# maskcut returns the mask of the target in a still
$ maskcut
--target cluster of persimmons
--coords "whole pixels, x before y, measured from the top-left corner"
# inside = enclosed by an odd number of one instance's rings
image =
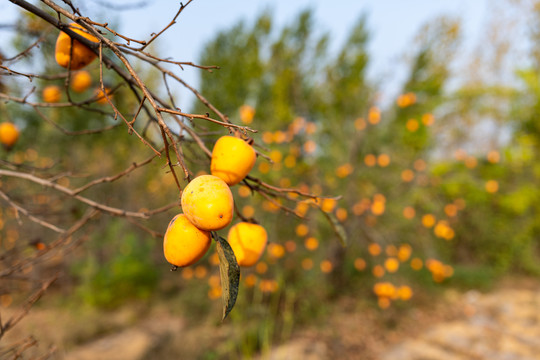
[[[74,70],[79,70],[85,67],[95,60],[97,56],[91,49],[78,41],[73,39],[64,32],[60,32],[56,42],[55,53],[55,60],[60,66]],[[20,130],[11,122],[7,121],[0,124],[0,142],[8,151],[14,146],[19,138]],[[89,73],[83,70],[75,73],[71,80],[71,86],[72,90],[81,93],[87,90],[92,85],[92,79]],[[50,103],[58,103],[61,99],[61,88],[55,85],[45,86],[42,92],[43,101]],[[76,23],[70,24],[71,30],[89,40],[93,42],[98,42],[97,38],[87,32],[83,27]],[[96,89],[96,101],[102,105],[107,102],[105,95],[101,89]],[[111,97],[108,87],[106,88],[107,96]]]
[[[71,79],[70,84],[72,90],[78,93],[83,93],[91,87],[92,83],[91,75],[86,70],[80,70],[87,66],[95,60],[97,56],[91,49],[78,41],[73,39],[64,32],[60,32],[56,42],[55,53],[56,62],[61,66],[77,72],[75,72]],[[62,93],[60,87],[55,85],[49,85],[44,88],[42,92],[43,101],[47,103],[58,103],[61,99]],[[72,23],[69,28],[76,33],[93,42],[98,42],[97,38],[87,32],[83,27],[76,23]],[[101,88],[95,89],[96,102],[100,104],[107,104],[106,95],[111,99],[110,89],[105,86],[106,96]]]
[[[185,267],[193,264],[205,255],[210,246],[212,237],[211,232],[225,228],[231,223],[234,211],[234,201],[232,193],[229,187],[240,183],[248,174],[254,166],[256,159],[256,152],[248,142],[240,137],[230,136],[223,136],[217,140],[213,149],[210,168],[211,175],[202,175],[195,178],[182,190],[181,203],[183,213],[176,215],[170,222],[164,237],[164,255],[168,262],[178,267]],[[234,252],[237,262],[241,266],[252,266],[259,260],[266,246],[267,240],[266,230],[258,224],[246,222],[240,222],[231,227],[228,234],[228,242]]]

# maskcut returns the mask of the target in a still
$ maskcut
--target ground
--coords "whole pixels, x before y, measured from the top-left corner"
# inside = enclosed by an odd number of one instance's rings
[[[347,296],[337,300],[323,318],[311,324],[297,328],[287,342],[273,346],[270,350],[255,357],[259,360],[273,360],[304,359],[308,360],[339,359],[429,360],[490,359],[529,360],[540,359],[540,284],[537,280],[512,278],[501,282],[499,286],[487,292],[447,290],[432,300],[420,299],[418,306],[398,306],[382,311],[366,301]],[[56,343],[57,350],[52,359],[115,359],[130,360],[163,359],[210,359],[208,349],[225,345],[232,329],[230,325],[218,325],[210,318],[195,327],[192,322],[172,313],[166,306],[158,306],[150,311],[142,310],[136,305],[123,308],[97,320],[99,313],[85,311],[83,315],[44,305],[36,307],[4,341],[32,333],[39,342],[41,352]],[[6,319],[10,312],[2,314]]]

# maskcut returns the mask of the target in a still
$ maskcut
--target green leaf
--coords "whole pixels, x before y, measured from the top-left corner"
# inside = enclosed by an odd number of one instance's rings
[[[217,240],[217,250],[220,262],[220,271],[222,291],[223,312],[223,316],[222,320],[224,320],[233,308],[237,298],[240,278],[240,269],[233,251],[227,241],[218,235]]]
[[[319,208],[328,220],[337,236],[340,242],[343,247],[347,247],[348,243],[348,237],[346,232],[344,228],[339,222],[334,213],[328,213],[324,211],[319,207]]]

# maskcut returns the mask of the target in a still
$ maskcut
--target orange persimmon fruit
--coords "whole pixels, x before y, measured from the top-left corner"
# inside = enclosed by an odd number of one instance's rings
[[[232,193],[229,187],[221,178],[211,175],[202,175],[192,180],[184,189],[181,198],[181,205],[184,213],[189,220],[199,229],[209,231],[213,231],[221,229],[229,225],[232,220],[234,207],[234,202]]]
[[[222,136],[215,144],[213,149],[211,163],[211,174],[224,180],[230,186],[237,184],[245,178],[254,166],[256,159],[256,152],[247,142],[240,138],[229,136]]]
[[[267,244],[267,232],[261,225],[245,222],[241,222],[231,227],[228,234],[228,241],[236,257],[239,266],[247,267],[252,266],[259,260],[263,253]]]
[[[72,79],[71,80],[71,88],[76,92],[81,93],[85,91],[90,87],[92,83],[92,79],[90,74],[86,71],[80,71],[73,75]]]
[[[14,146],[17,141],[19,137],[19,131],[15,125],[10,122],[4,122],[0,124],[0,142],[5,148],[9,149]]]
[[[165,233],[163,245],[164,255],[167,261],[175,266],[182,267],[192,265],[205,255],[209,248],[211,243],[211,233],[199,229],[192,224],[184,214],[178,214],[171,220]]]
[[[59,87],[55,85],[49,85],[44,88],[42,92],[42,96],[43,100],[44,101],[48,103],[56,103],[60,101],[61,97],[61,91]]]
[[[72,46],[72,38],[64,32],[60,32],[56,42],[55,55],[56,62],[62,67],[67,68],[71,65],[71,70],[78,70],[90,64],[97,56],[90,48],[78,41],[73,39],[73,49]],[[90,34],[80,25],[76,23],[71,23],[70,28],[71,30],[89,40],[97,43],[99,40],[94,36]]]

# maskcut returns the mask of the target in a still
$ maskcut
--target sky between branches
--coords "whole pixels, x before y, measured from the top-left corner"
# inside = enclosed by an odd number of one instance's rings
[[[462,20],[463,25],[465,48],[472,49],[479,41],[494,6],[505,11],[509,10],[508,0],[436,0],[337,0],[333,1],[323,0],[195,0],[187,8],[173,27],[160,37],[156,47],[161,57],[171,57],[176,60],[196,62],[205,43],[221,30],[229,28],[242,19],[248,23],[262,12],[268,9],[273,13],[277,29],[294,20],[300,11],[310,8],[314,10],[316,20],[321,32],[329,32],[331,36],[331,49],[339,49],[345,40],[350,29],[362,14],[367,14],[371,37],[369,48],[371,58],[369,73],[372,78],[384,80],[388,98],[394,96],[405,74],[405,64],[402,60],[415,36],[423,24],[442,15],[454,16]],[[113,10],[102,5],[106,0],[73,1],[86,14],[90,15],[94,20],[121,24],[121,32],[135,39],[148,39],[151,33],[159,30],[168,23],[177,10],[180,2],[169,0],[117,0],[108,2],[118,7],[127,6],[122,10]],[[19,8],[6,0],[0,3],[0,25],[13,23]],[[196,86],[199,69],[186,68],[183,79]],[[8,29],[0,29],[0,48],[5,48],[5,42],[10,38]],[[179,100],[180,107],[187,107],[192,100],[186,97]]]

